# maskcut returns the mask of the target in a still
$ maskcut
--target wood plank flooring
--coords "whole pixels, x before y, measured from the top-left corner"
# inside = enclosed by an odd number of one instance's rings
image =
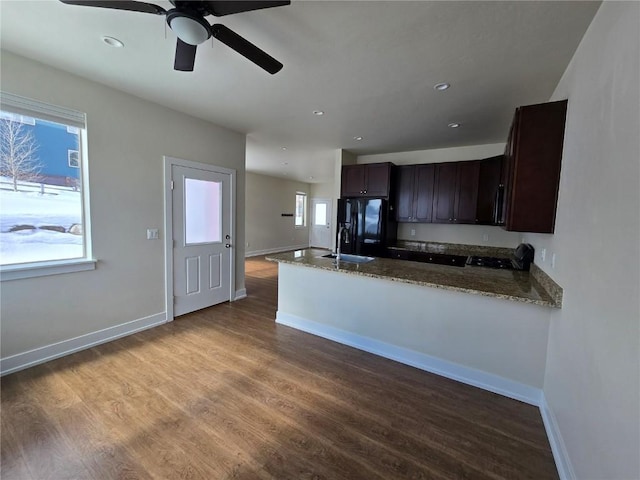
[[[1,387],[1,479],[391,479],[558,479],[538,408],[427,373],[273,323],[277,304],[277,265],[255,257],[246,264],[248,298],[184,316],[171,323],[2,378]]]

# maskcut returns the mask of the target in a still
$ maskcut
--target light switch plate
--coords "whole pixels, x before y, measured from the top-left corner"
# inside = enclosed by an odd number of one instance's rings
[[[147,229],[147,239],[150,240],[159,239],[159,230],[157,229]]]

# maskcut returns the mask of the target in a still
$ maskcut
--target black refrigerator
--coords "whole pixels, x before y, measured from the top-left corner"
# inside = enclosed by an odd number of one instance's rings
[[[388,256],[387,247],[395,244],[397,237],[397,224],[395,220],[395,212],[391,212],[391,207],[388,201],[382,198],[344,198],[338,200],[338,233],[343,226],[341,238],[341,253],[346,253],[369,256],[384,257]]]

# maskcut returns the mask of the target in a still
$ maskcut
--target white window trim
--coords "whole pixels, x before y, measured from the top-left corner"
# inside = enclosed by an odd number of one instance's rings
[[[7,265],[0,267],[0,281],[6,281],[69,273],[77,272],[81,271],[94,270],[96,267],[97,260],[81,258],[82,259],[71,259],[41,262]]]
[[[80,128],[79,139],[79,158],[81,162],[82,190],[82,213],[84,244],[84,256],[80,258],[55,260],[27,263],[4,265],[0,265],[0,282],[60,274],[91,270],[96,268],[97,261],[92,254],[89,176],[86,121],[86,117],[84,113],[48,104],[37,100],[33,100],[4,92],[0,92],[0,108],[12,113],[30,116],[35,114],[39,118]]]

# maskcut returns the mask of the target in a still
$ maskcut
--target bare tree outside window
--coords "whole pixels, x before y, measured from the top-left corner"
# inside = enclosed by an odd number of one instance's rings
[[[21,122],[5,118],[0,119],[0,175],[12,179],[14,191],[18,192],[18,181],[24,182],[37,181],[42,167],[37,155],[38,145],[32,132]]]

